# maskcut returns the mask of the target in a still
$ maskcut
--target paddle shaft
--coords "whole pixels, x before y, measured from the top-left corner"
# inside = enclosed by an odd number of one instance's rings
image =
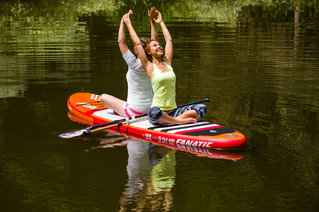
[[[190,105],[203,103],[204,102],[208,102],[211,100],[209,98],[205,98],[205,99],[193,102],[184,104],[182,105],[177,106],[177,108],[178,108]]]
[[[98,128],[96,128],[92,130],[89,131],[89,133],[103,130],[108,129],[115,127],[119,127],[124,124],[128,124],[143,120],[145,120],[149,117],[145,116],[144,116],[142,117],[136,118],[121,122],[119,122],[115,124],[110,125]]]
[[[143,114],[141,115],[140,115],[133,117],[121,119],[112,121],[113,122],[109,122],[96,125],[91,126],[86,128],[87,131],[91,131],[98,128],[110,125],[112,125],[127,121],[138,118],[142,117],[146,117],[147,115],[148,114]]]

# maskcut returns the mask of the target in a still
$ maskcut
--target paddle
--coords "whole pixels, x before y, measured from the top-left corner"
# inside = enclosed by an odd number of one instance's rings
[[[138,116],[127,118],[122,119],[111,121],[113,122],[109,122],[96,125],[93,125],[83,129],[71,132],[63,133],[58,136],[61,138],[69,139],[72,138],[77,137],[83,135],[87,135],[91,133],[89,132],[94,132],[100,130],[102,130],[118,126],[121,126],[124,122],[133,121],[129,123],[136,121],[144,120],[142,118],[146,119],[147,118],[147,114],[143,114]]]
[[[148,114],[143,114],[134,117],[119,119],[120,120],[115,120],[111,122],[104,123],[96,125],[93,125],[83,129],[71,132],[63,133],[59,135],[60,138],[69,139],[83,135],[88,135],[92,132],[94,132],[111,128],[123,125],[124,124],[128,124],[139,121],[144,120],[145,120],[148,118]],[[202,100],[189,103],[178,106],[178,107],[182,107],[194,104],[197,104],[205,102],[209,102],[211,100],[208,98],[206,98]]]

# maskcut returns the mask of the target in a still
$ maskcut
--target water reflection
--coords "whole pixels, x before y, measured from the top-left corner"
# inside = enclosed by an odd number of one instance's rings
[[[6,30],[1,30],[0,39],[0,66],[1,69],[0,78],[1,87],[0,98],[20,96],[27,90],[28,84],[31,81],[42,84],[45,83],[62,82],[67,83],[74,82],[88,78],[89,74],[90,54],[90,48],[88,40],[88,33],[86,29],[86,23],[71,20],[69,21],[52,21],[49,23],[42,21],[41,18],[35,18],[29,22],[23,19],[13,22],[10,20],[3,21],[1,25],[7,25]]]
[[[117,146],[126,146],[128,155],[127,170],[128,179],[121,197],[119,201],[120,205],[120,211],[149,209],[163,211],[169,211],[173,204],[173,196],[171,191],[174,186],[176,173],[175,172],[176,167],[175,150],[165,147],[156,145],[136,139],[129,138],[121,136],[117,133],[108,132],[106,138],[100,139],[100,145],[91,148],[91,149],[109,148],[113,148]]]
[[[173,204],[173,197],[171,191],[175,183],[175,169],[176,165],[175,156],[175,151],[164,147],[153,145],[153,144],[133,139],[128,141],[127,146],[129,156],[127,168],[128,177],[128,181],[125,186],[125,190],[119,202],[120,204],[120,211],[126,211],[127,209],[134,210],[153,209],[151,210],[169,211]]]
[[[173,205],[173,199],[172,188],[174,187],[176,174],[175,172],[176,166],[176,150],[184,151],[198,156],[219,159],[223,159],[236,161],[243,158],[246,150],[234,151],[220,151],[208,149],[183,146],[179,148],[173,145],[165,144],[158,145],[145,141],[128,137],[119,133],[110,131],[106,131],[95,135],[92,139],[99,141],[99,145],[89,148],[92,150],[113,148],[126,146],[128,155],[127,170],[128,179],[121,197],[119,201],[120,205],[120,211],[151,209],[157,211],[169,211]],[[68,117],[72,120],[78,122],[91,125],[92,123],[82,119],[68,112]],[[89,140],[91,138],[84,138]]]

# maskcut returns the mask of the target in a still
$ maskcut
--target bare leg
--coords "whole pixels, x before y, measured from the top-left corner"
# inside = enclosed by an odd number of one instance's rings
[[[122,116],[126,116],[125,115],[123,107],[123,103],[124,101],[113,96],[106,94],[102,94],[100,97],[100,101],[101,101],[103,105],[111,109],[118,114]]]
[[[199,117],[196,111],[194,110],[189,110],[180,115],[181,116],[173,117],[169,116],[167,113],[163,112],[163,114],[160,119],[157,120],[157,123],[160,124],[179,124],[196,123],[197,121],[197,120]]]

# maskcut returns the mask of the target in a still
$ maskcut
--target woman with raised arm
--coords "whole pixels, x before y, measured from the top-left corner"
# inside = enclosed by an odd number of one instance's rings
[[[126,117],[130,117],[147,113],[148,109],[151,107],[153,95],[152,89],[150,81],[143,68],[140,61],[129,49],[126,43],[124,16],[130,17],[134,14],[131,10],[122,17],[119,29],[118,38],[119,47],[121,51],[122,55],[128,66],[128,70],[126,76],[128,87],[128,93],[126,102],[122,100],[108,94],[101,94],[100,99],[103,105],[111,109],[116,113],[122,116]],[[156,25],[153,18],[155,17],[155,10],[154,6],[148,13],[150,19],[151,25],[151,39],[157,39],[157,30]],[[139,37],[140,43],[145,44],[149,39],[143,37]],[[137,54],[136,48],[134,47],[135,54]]]
[[[177,108],[175,99],[176,93],[175,89],[176,77],[172,67],[171,68],[173,53],[173,45],[171,36],[162,19],[161,13],[156,9],[155,14],[157,18],[156,20],[154,16],[154,21],[159,24],[162,30],[166,44],[165,45],[165,55],[163,49],[157,40],[150,40],[143,46],[131,23],[130,17],[127,13],[124,17],[124,21],[129,31],[132,40],[137,50],[137,53],[143,67],[151,81],[154,94],[152,106],[148,113],[150,123],[155,124],[177,124],[194,123],[206,114],[206,105],[198,104]]]

